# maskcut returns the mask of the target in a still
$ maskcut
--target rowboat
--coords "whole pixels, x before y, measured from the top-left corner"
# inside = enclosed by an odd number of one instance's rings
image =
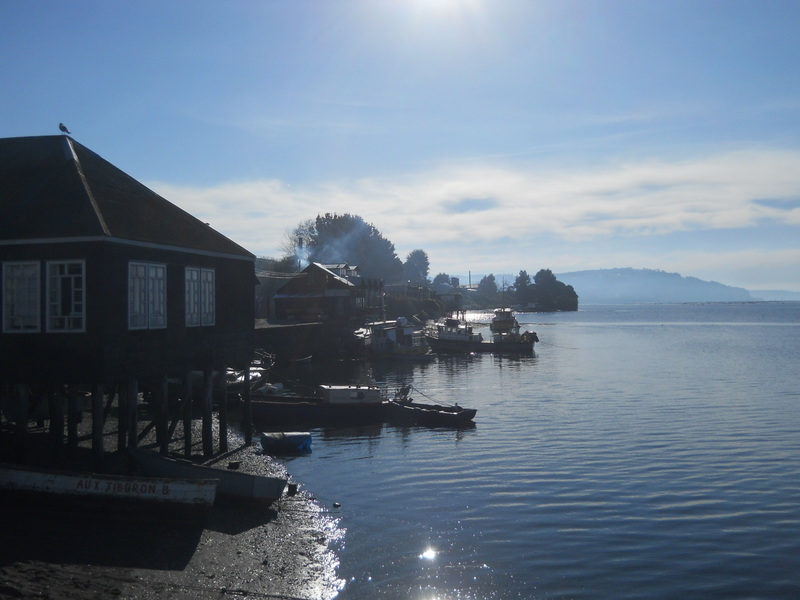
[[[264,476],[200,465],[187,460],[171,458],[152,451],[138,449],[128,449],[137,466],[149,476],[164,477],[179,477],[189,479],[210,479],[218,481],[217,492],[217,500],[230,501],[251,504],[269,505],[281,497],[287,483],[287,478]]]
[[[167,512],[189,516],[204,516],[209,512],[214,502],[217,490],[217,479],[158,478],[63,471],[0,463],[0,488],[4,496],[38,501],[51,500],[84,508],[102,506],[159,512]]]
[[[411,424],[435,427],[469,427],[474,426],[473,418],[478,410],[463,408],[457,405],[449,406],[416,402],[409,400],[389,400],[389,414],[392,424]]]

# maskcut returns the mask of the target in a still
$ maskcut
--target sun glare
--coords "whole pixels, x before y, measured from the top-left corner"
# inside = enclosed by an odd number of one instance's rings
[[[429,547],[420,555],[420,559],[432,560],[436,558],[437,553],[434,549]]]

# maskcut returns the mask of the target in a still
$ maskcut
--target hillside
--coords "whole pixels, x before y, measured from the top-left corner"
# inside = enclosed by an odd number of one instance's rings
[[[567,284],[572,285],[579,296],[579,303],[584,304],[705,302],[731,302],[752,301],[756,299],[745,288],[738,288],[658,270],[625,268],[592,270],[558,274],[557,278]]]

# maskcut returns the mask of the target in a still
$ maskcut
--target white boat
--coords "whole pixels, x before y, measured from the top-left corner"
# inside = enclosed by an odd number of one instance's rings
[[[128,449],[137,466],[149,476],[168,477],[178,477],[190,479],[218,479],[217,496],[218,500],[227,500],[253,504],[269,505],[281,497],[287,484],[287,478],[264,476],[200,465],[187,460],[171,458],[152,451],[138,449]]]
[[[63,471],[0,463],[0,490],[6,495],[37,500],[46,499],[88,507],[101,505],[110,507],[129,506],[147,509],[167,510],[187,516],[201,516],[207,514],[215,500],[218,481],[213,479],[158,478]]]
[[[513,314],[513,310],[506,308],[501,308],[494,311],[495,315],[490,325],[491,339],[484,339],[481,333],[473,331],[472,325],[452,316],[439,321],[425,331],[425,337],[428,344],[435,353],[459,353],[482,352],[505,353],[532,353],[535,343],[539,341],[537,334],[531,331],[520,332],[520,326]]]

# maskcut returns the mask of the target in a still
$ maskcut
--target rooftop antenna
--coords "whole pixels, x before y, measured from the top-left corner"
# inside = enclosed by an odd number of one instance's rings
[[[59,123],[59,127],[60,131],[66,134],[71,134],[71,133],[68,129],[63,123]]]

